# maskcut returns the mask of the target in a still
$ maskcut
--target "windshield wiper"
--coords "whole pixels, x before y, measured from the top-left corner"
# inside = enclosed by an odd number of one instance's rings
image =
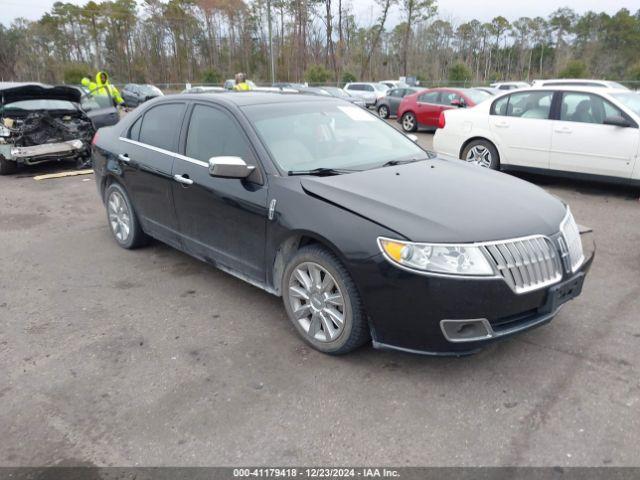
[[[317,168],[308,170],[291,170],[287,172],[287,176],[307,175],[324,176],[337,175],[347,173],[355,172],[360,170],[355,170],[335,168],[319,167],[321,168]]]
[[[421,161],[426,159],[428,158],[411,158],[413,159],[399,160],[391,160],[383,164],[382,167],[394,166],[399,165]]]

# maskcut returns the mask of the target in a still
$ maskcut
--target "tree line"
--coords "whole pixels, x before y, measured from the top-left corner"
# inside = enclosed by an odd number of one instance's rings
[[[140,5],[134,0],[91,1],[83,5],[58,2],[38,20],[17,19],[9,26],[0,25],[0,80],[7,80],[78,83],[81,77],[99,69],[108,70],[113,82],[182,83],[219,83],[241,70],[257,83],[268,83],[271,79],[271,52],[276,81],[335,83],[358,80],[380,80],[404,75],[415,76],[427,84],[442,81],[484,83],[501,80],[528,80],[551,77],[593,77],[640,82],[640,13],[622,9],[613,15],[591,11],[580,15],[568,8],[559,8],[546,17],[522,17],[512,22],[498,15],[489,22],[474,20],[458,23],[439,16],[436,0],[373,0],[373,21],[359,18],[349,0],[145,0]],[[391,26],[391,18],[400,20]]]

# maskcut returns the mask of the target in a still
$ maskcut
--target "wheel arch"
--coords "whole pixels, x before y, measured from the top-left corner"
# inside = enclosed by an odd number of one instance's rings
[[[100,195],[104,204],[105,198],[105,194],[108,188],[111,184],[116,183],[120,184],[124,188],[125,188],[123,184],[119,181],[118,177],[112,174],[104,175],[100,182]]]
[[[469,138],[463,142],[461,146],[458,154],[458,158],[462,160],[462,155],[466,147],[472,142],[478,140],[482,140],[488,142],[495,148],[498,153],[498,167],[500,168],[502,164],[502,158],[503,158],[501,150],[496,142],[492,139],[485,135],[476,135]]]
[[[324,247],[338,258],[346,269],[349,270],[345,261],[344,257],[338,248],[330,241],[325,237],[314,232],[306,231],[294,231],[279,243],[274,257],[273,266],[271,274],[273,288],[276,294],[282,296],[282,280],[286,266],[290,259],[302,248],[309,245],[318,245]]]

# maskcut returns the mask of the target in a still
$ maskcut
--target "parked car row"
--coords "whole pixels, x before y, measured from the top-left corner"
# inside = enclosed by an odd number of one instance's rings
[[[640,162],[639,158],[640,138],[640,95],[627,89],[575,86],[544,86],[515,91],[498,96],[471,109],[442,112],[439,127],[434,138],[434,147],[442,156],[464,160],[490,169],[523,170],[575,177],[594,178],[607,181],[640,184]]]
[[[491,97],[486,91],[471,88],[467,89],[435,88],[434,89],[422,90],[404,97],[398,106],[397,115],[398,120],[405,132],[414,132],[421,128],[429,128],[434,129],[439,127],[440,115],[444,110],[472,107]]]
[[[319,351],[332,354],[347,353],[366,343],[407,352],[458,355],[474,352],[488,343],[548,323],[565,303],[579,295],[595,251],[586,231],[578,227],[567,205],[530,183],[464,162],[440,159],[382,120],[344,100],[320,94],[292,95],[264,92],[228,94],[194,94],[158,98],[141,105],[116,125],[98,130],[91,150],[97,185],[107,213],[107,222],[116,242],[125,249],[140,247],[153,237],[282,298],[286,314],[303,339]],[[478,199],[501,210],[498,216],[493,208],[469,208]],[[452,94],[449,104],[456,98],[472,103],[473,95]],[[450,94],[444,89],[437,91],[438,98]]]

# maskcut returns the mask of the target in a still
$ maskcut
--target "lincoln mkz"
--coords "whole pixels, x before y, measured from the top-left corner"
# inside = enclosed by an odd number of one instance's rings
[[[490,342],[548,323],[566,302],[579,295],[595,251],[586,229],[577,225],[567,205],[534,185],[508,175],[462,162],[440,159],[371,113],[338,98],[251,92],[168,96],[145,103],[114,126],[100,129],[93,141],[92,152],[98,190],[106,206],[108,223],[118,245],[128,249],[143,246],[152,237],[283,298],[284,310],[303,339],[322,352],[341,355],[371,341],[375,347],[434,354],[463,354],[473,352]]]

